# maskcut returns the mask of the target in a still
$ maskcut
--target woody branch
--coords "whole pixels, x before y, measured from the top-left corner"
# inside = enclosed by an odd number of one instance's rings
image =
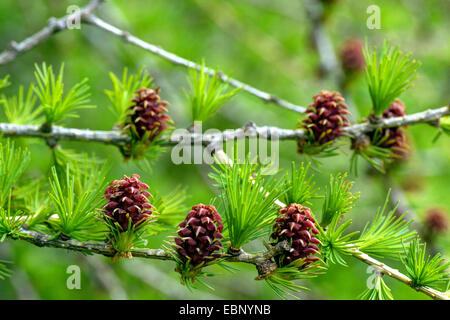
[[[68,128],[53,125],[50,132],[43,132],[40,126],[36,125],[19,125],[7,123],[0,123],[0,131],[4,136],[17,137],[32,137],[45,139],[52,138],[56,140],[68,140],[94,142],[122,146],[130,142],[129,136],[118,131],[108,131]],[[262,137],[261,138],[285,140],[297,140],[302,139],[305,135],[305,131],[300,129],[296,130],[279,128],[272,126],[256,126],[252,122],[242,128],[226,130],[216,134],[211,134],[191,133],[186,130],[186,134],[174,134],[169,137],[164,137],[165,144],[172,145],[182,142],[189,142],[200,141],[207,144],[217,141],[227,141],[235,139]],[[378,128],[389,128],[424,123],[435,125],[438,123],[440,118],[450,115],[450,107],[447,106],[435,109],[430,109],[426,111],[408,115],[403,117],[399,117],[384,119],[377,123],[366,122],[343,128],[344,133],[351,137],[353,137],[370,132]]]
[[[113,257],[115,254],[115,250],[110,244],[103,242],[85,242],[74,240],[67,240],[55,239],[49,235],[44,234],[34,231],[21,229],[19,238],[40,247],[46,247],[59,248],[79,252],[102,255],[108,257]],[[449,300],[449,297],[444,293],[428,287],[413,287],[411,279],[397,270],[385,264],[354,248],[351,252],[352,256],[365,263],[376,268],[384,274],[397,280],[437,300]],[[237,255],[232,255],[228,254],[224,255],[224,260],[230,262],[239,262],[252,264],[256,265],[269,260],[274,256],[288,249],[286,243],[282,242],[265,252],[257,254],[248,253],[242,250]],[[132,255],[139,258],[163,260],[172,260],[170,254],[162,249],[142,249],[133,251]]]

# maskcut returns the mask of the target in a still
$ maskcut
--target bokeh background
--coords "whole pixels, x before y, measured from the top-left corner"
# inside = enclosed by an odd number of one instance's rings
[[[187,0],[115,1],[109,0],[97,11],[98,15],[110,23],[128,31],[144,40],[196,62],[204,58],[208,66],[216,67],[238,79],[305,107],[321,89],[340,90],[333,76],[320,72],[320,60],[312,37],[313,25],[305,7],[306,2],[297,0]],[[217,269],[220,275],[209,280],[215,291],[200,290],[192,293],[180,285],[172,263],[136,259],[111,263],[108,258],[93,256],[87,257],[58,249],[38,248],[22,241],[0,243],[0,259],[14,261],[12,278],[0,282],[0,299],[206,299],[277,299],[264,282],[252,280],[257,275],[254,266],[238,265],[239,271],[232,275]],[[330,3],[323,25],[338,57],[347,40],[367,38],[370,44],[380,44],[387,38],[422,62],[413,87],[401,96],[409,114],[446,105],[450,99],[450,4],[447,0],[361,1],[323,1]],[[185,128],[190,125],[189,107],[182,88],[188,88],[187,71],[141,49],[124,43],[121,39],[92,26],[82,25],[81,29],[61,32],[8,64],[0,67],[0,77],[10,73],[13,85],[3,91],[8,95],[15,94],[19,84],[28,85],[33,79],[34,63],[46,62],[57,68],[65,62],[65,83],[69,86],[88,76],[92,91],[92,101],[98,108],[79,112],[81,118],[65,121],[64,125],[69,127],[109,130],[115,122],[107,107],[108,102],[103,90],[111,88],[108,72],[120,75],[125,66],[135,72],[143,65],[161,88],[161,97],[171,103],[170,113],[177,127]],[[413,125],[406,130],[412,151],[408,160],[397,166],[389,180],[370,169],[361,160],[359,177],[351,176],[361,196],[349,216],[354,222],[352,229],[361,230],[383,202],[389,186],[399,191],[402,208],[407,208],[421,226],[430,208],[441,209],[449,218],[450,202],[450,138],[443,136],[435,143],[431,141],[437,130],[427,125]],[[173,165],[169,152],[156,161],[152,172],[145,172],[132,163],[124,163],[118,150],[114,147],[91,143],[62,142],[63,147],[111,159],[113,166],[109,179],[113,179],[125,174],[137,173],[154,189],[162,193],[172,191],[177,185],[185,186],[190,197],[188,205],[209,201],[216,193],[207,175],[211,170],[207,165]],[[44,26],[49,17],[65,16],[67,7],[72,4],[83,6],[88,1],[36,0],[1,0],[0,5],[0,50],[13,40],[20,41]],[[241,127],[250,120],[257,124],[293,128],[300,118],[298,114],[271,104],[266,104],[254,96],[241,92],[202,127],[224,129]],[[348,257],[348,267],[332,265],[327,274],[303,283],[311,289],[300,296],[307,299],[354,299],[366,288],[367,266]],[[356,119],[367,116],[370,110],[370,100],[364,76],[361,72],[351,77],[346,92]],[[26,139],[32,154],[32,162],[27,175],[47,175],[52,155],[43,141]],[[315,173],[317,185],[323,189],[331,173],[348,171],[350,152],[327,160]],[[427,299],[427,297],[392,279],[385,279],[396,299]],[[303,158],[297,154],[295,141],[280,142],[280,164],[287,170],[291,161],[301,162]],[[74,263],[82,269],[82,290],[68,290],[66,286],[66,268]],[[375,3],[381,8],[381,30],[369,30],[366,25],[368,6]],[[448,256],[450,249],[448,231],[435,236],[432,246]],[[152,247],[158,247],[169,233],[152,238]],[[312,209],[320,212],[321,202],[317,200]],[[394,266],[401,267],[398,263],[389,261]],[[249,249],[259,247],[252,244]]]

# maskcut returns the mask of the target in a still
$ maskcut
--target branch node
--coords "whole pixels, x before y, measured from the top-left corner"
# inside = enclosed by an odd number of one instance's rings
[[[230,246],[227,251],[227,253],[233,256],[239,256],[242,252],[243,254],[243,250],[241,248],[237,248],[237,249]]]
[[[351,149],[359,151],[364,149],[370,146],[370,140],[368,136],[364,134],[357,134],[352,140],[351,138],[352,143],[351,144]]]
[[[62,232],[61,232],[58,237],[60,240],[65,241],[70,240],[71,237],[68,235]]]
[[[249,121],[244,125],[243,130],[244,128],[244,133],[246,133],[251,130],[256,130],[257,128],[256,124],[253,121]]]
[[[268,102],[271,102],[276,104],[280,104],[280,100],[281,102],[280,98],[279,98],[275,95],[271,94],[268,100]]]
[[[7,49],[8,50],[10,50],[15,52],[16,53],[20,52],[20,51],[18,47],[18,43],[16,41],[12,41],[8,44]]]
[[[377,116],[372,113],[371,113],[368,118],[370,124],[377,125],[381,123],[382,123],[383,118],[381,116]]]
[[[57,19],[54,17],[50,17],[47,21],[47,26],[51,28],[53,28],[57,23]]]
[[[218,77],[223,80],[225,79],[225,76],[221,71],[217,70],[216,75]]]
[[[127,31],[123,30],[121,33],[121,35],[120,35],[124,42],[125,41],[127,43],[131,42],[129,41],[130,33]]]
[[[257,272],[258,270],[258,276],[254,279],[257,280],[262,280],[266,278],[271,276],[277,269],[277,264],[269,260],[267,260],[256,264]]]

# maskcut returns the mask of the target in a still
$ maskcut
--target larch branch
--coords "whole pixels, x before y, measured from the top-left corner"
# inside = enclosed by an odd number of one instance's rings
[[[51,131],[47,133],[42,131],[39,125],[19,125],[7,123],[0,123],[0,134],[11,137],[32,137],[46,139],[52,138],[56,140],[67,140],[95,142],[119,146],[123,146],[130,142],[129,136],[119,131],[108,131],[68,128],[57,126],[52,126]],[[219,133],[210,134],[192,133],[187,130],[183,133],[174,133],[170,137],[166,136],[162,138],[162,143],[168,145],[174,145],[180,143],[187,143],[191,144],[197,141],[204,144],[209,144],[224,141],[247,138],[260,138],[286,140],[298,140],[304,138],[306,132],[301,129],[285,129],[272,126],[257,126],[251,122],[242,128],[225,130]],[[367,122],[350,126],[342,129],[348,136],[353,137],[370,132],[378,128],[387,128],[426,123],[434,125],[439,122],[440,118],[450,115],[450,108],[448,106],[440,108],[433,109],[401,117],[391,118],[382,120],[376,124]]]
[[[111,244],[105,242],[81,241],[70,239],[68,240],[56,239],[49,235],[34,231],[31,230],[21,229],[19,235],[19,239],[24,240],[40,247],[47,247],[64,249],[79,252],[91,254],[97,254],[112,258],[116,253]],[[240,262],[252,264],[256,264],[270,259],[278,252],[285,249],[282,245],[274,247],[272,250],[259,254],[251,254],[242,250],[236,255],[224,254],[225,261],[236,262]],[[131,251],[133,257],[163,260],[173,260],[169,253],[162,249],[141,249]]]
[[[97,254],[112,258],[116,253],[113,247],[109,243],[103,242],[98,242],[55,239],[51,236],[38,232],[24,229],[20,229],[19,238],[40,247],[47,247],[63,249],[91,254]],[[414,289],[427,295],[434,299],[441,300],[449,300],[447,294],[425,286],[417,287],[413,287],[411,279],[397,270],[379,261],[360,251],[354,247],[351,251],[352,256],[365,263],[376,268],[384,274],[406,284]],[[256,265],[262,262],[270,260],[276,255],[286,250],[285,243],[281,242],[280,244],[262,253],[256,254],[248,253],[242,250],[237,255],[224,254],[224,260],[230,262],[239,262],[252,264]],[[173,260],[169,253],[162,249],[142,249],[132,251],[132,256],[146,259]]]

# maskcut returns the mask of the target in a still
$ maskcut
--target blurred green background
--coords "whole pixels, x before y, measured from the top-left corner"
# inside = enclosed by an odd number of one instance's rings
[[[204,58],[208,66],[216,67],[237,79],[304,107],[312,102],[312,96],[323,89],[338,90],[337,83],[319,73],[319,58],[311,37],[312,27],[302,0],[191,0],[113,1],[109,0],[97,12],[100,17],[144,40],[196,62]],[[202,299],[206,298],[231,299],[277,299],[262,281],[253,281],[257,273],[253,266],[238,265],[239,271],[232,275],[218,269],[220,275],[209,280],[215,291],[200,290],[192,293],[180,285],[172,263],[146,260],[120,261],[112,264],[107,258],[92,256],[87,257],[58,249],[38,248],[22,241],[0,243],[0,259],[14,261],[12,278],[0,282],[0,299]],[[188,88],[187,71],[141,49],[124,43],[121,39],[95,27],[83,24],[80,30],[63,31],[6,65],[0,66],[0,77],[10,73],[12,85],[3,91],[8,95],[15,94],[19,84],[28,85],[33,79],[34,63],[46,62],[56,67],[65,62],[65,86],[70,86],[87,76],[92,89],[92,101],[98,108],[79,112],[80,118],[67,121],[63,124],[68,127],[110,130],[115,120],[106,107],[109,102],[103,91],[111,88],[108,72],[120,75],[125,66],[134,72],[144,65],[161,89],[161,97],[171,103],[169,109],[177,127],[184,128],[190,126],[189,107],[182,89]],[[378,45],[387,38],[422,62],[413,87],[401,96],[409,114],[446,105],[450,99],[450,2],[444,0],[376,1],[381,10],[381,30],[368,30],[366,8],[375,1],[356,1],[336,1],[329,9],[324,26],[338,54],[349,38],[368,39],[369,43]],[[426,125],[413,125],[407,131],[412,153],[408,160],[397,167],[393,175],[394,184],[405,194],[403,206],[410,208],[420,223],[430,208],[440,208],[450,215],[450,139],[444,136],[432,144],[436,129]],[[188,204],[207,203],[216,194],[207,175],[211,171],[207,165],[173,165],[168,152],[155,162],[152,173],[142,171],[134,163],[124,163],[120,152],[116,148],[99,144],[62,141],[61,146],[113,160],[113,167],[109,180],[137,172],[150,187],[162,193],[171,191],[178,185],[186,186],[190,197]],[[65,16],[67,7],[72,4],[83,6],[88,1],[1,0],[0,5],[0,48],[5,48],[11,40],[20,41],[44,26],[49,17]],[[242,91],[202,128],[227,129],[241,127],[250,120],[257,124],[294,128],[299,118],[298,114],[264,102]],[[327,274],[303,283],[311,289],[300,296],[307,299],[355,299],[366,288],[367,266],[348,257],[348,267],[331,266]],[[354,222],[352,229],[361,230],[383,202],[389,186],[383,177],[368,170],[367,165],[360,160],[360,175],[356,177],[354,189],[362,193],[350,215]],[[32,163],[27,175],[36,176],[48,173],[52,155],[43,141],[28,139],[27,143],[32,153]],[[370,102],[364,75],[360,73],[349,84],[348,93],[362,118],[370,112]],[[348,171],[350,152],[324,161],[324,165],[315,173],[317,185],[323,190],[330,173]],[[280,167],[288,170],[291,160],[298,162],[304,159],[297,154],[295,141],[280,142]],[[427,297],[392,279],[385,278],[396,299],[427,299]],[[82,272],[81,290],[68,290],[66,286],[66,268],[70,265],[79,265]],[[450,249],[448,231],[436,237],[433,246],[448,256]],[[168,234],[164,234],[152,240],[151,247],[159,247]],[[312,209],[320,212],[321,202],[317,201]],[[397,262],[388,262],[394,266],[401,267]],[[259,248],[259,243],[246,249]]]

